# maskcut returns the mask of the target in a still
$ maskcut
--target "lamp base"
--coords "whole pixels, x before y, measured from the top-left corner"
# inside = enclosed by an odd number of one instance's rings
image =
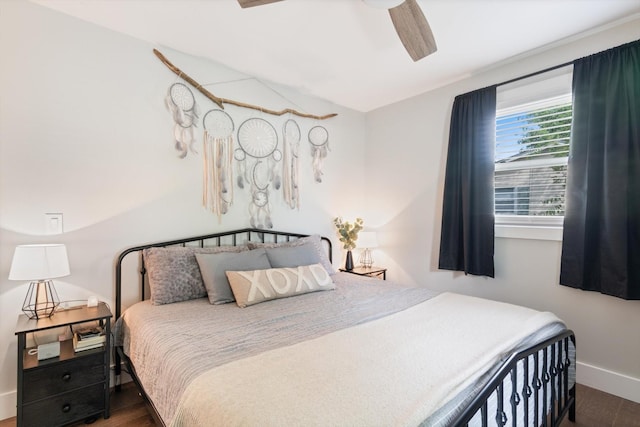
[[[371,252],[369,248],[365,248],[360,255],[359,260],[359,262],[363,267],[368,268],[372,267],[373,263]]]
[[[22,311],[31,319],[39,319],[48,318],[52,316],[59,305],[60,301],[55,288],[51,280],[44,280],[46,281],[31,282],[29,286],[28,291],[23,304]]]

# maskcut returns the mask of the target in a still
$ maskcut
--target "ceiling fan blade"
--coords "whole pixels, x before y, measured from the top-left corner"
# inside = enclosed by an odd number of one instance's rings
[[[246,8],[268,4],[277,2],[283,0],[238,0],[239,5],[240,4],[241,8]]]
[[[436,43],[430,27],[421,9],[415,0],[406,0],[402,3],[394,8],[389,9],[390,16],[396,30],[405,48],[413,60],[417,61],[435,52],[437,49]]]

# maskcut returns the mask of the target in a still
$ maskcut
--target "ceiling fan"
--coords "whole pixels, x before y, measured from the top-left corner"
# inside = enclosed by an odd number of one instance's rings
[[[429,25],[425,17],[416,0],[407,0],[401,1],[395,0],[363,0],[366,4],[376,7],[383,7],[389,10],[390,16],[396,31],[405,48],[413,60],[417,61],[435,52],[437,48],[433,34]],[[237,0],[242,8],[258,6],[278,2],[283,0]]]

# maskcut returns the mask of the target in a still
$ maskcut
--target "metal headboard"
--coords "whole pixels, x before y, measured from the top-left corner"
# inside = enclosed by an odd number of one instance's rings
[[[148,248],[174,246],[195,246],[194,242],[200,247],[223,246],[237,246],[250,241],[257,242],[269,242],[278,243],[290,241],[303,237],[307,237],[310,235],[296,233],[250,228],[235,230],[180,239],[153,243],[132,247],[127,249],[120,253],[117,260],[115,272],[116,300],[116,308],[115,319],[120,318],[122,309],[122,263],[126,256],[134,252],[140,252]],[[143,257],[141,257],[139,274],[141,279],[140,283],[141,289],[141,299],[145,300],[145,280],[146,270]],[[332,262],[332,243],[327,237],[321,237],[322,241],[326,243],[328,258]]]

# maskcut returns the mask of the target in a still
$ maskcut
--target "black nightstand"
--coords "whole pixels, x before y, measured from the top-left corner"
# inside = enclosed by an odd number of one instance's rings
[[[341,268],[340,271],[359,275],[364,276],[379,278],[386,281],[386,273],[387,269],[379,267],[373,266],[371,267],[356,267],[351,270],[348,270]]]
[[[102,415],[109,418],[109,401],[110,329],[112,314],[105,302],[95,307],[80,307],[56,312],[52,317],[38,320],[29,318],[25,315],[19,316],[15,332],[18,338],[17,405],[17,426],[58,426]],[[54,328],[67,327],[91,321],[100,322],[106,335],[105,346],[75,353],[72,340],[60,342],[60,356],[37,361],[37,354],[30,354],[26,346],[26,334]]]

